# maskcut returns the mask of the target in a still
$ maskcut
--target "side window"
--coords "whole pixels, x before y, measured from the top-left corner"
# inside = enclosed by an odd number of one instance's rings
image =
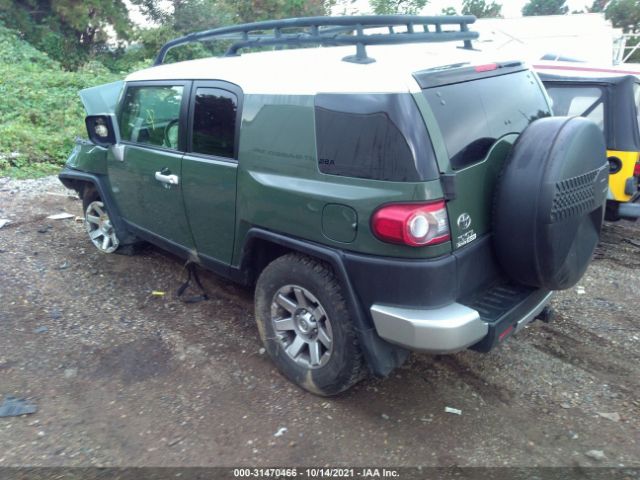
[[[215,88],[197,88],[195,96],[192,144],[192,152],[196,153],[230,158],[234,158],[237,104],[237,98],[232,92]]]
[[[183,92],[183,86],[134,86],[127,89],[119,117],[120,132],[123,140],[135,143],[157,146],[172,149],[178,148],[180,110]]]
[[[331,94],[321,93],[316,96],[315,113],[317,152],[320,172],[325,174],[390,181],[421,181],[435,177],[435,157],[429,136],[419,111],[412,96],[404,94]]]
[[[603,91],[597,87],[562,87],[549,85],[546,87],[553,104],[552,107],[555,115],[562,116],[582,116],[593,121],[604,131],[604,98]]]

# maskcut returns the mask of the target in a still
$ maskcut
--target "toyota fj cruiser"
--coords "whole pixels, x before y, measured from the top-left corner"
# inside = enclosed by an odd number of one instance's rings
[[[255,287],[255,319],[266,350],[283,374],[306,390],[326,396],[342,392],[370,373],[383,377],[405,360],[409,350],[447,354],[469,348],[485,353],[540,315],[554,290],[572,287],[586,270],[602,224],[608,172],[602,131],[585,118],[550,117],[549,101],[536,74],[520,61],[488,62],[472,46],[471,17],[361,16],[291,19],[220,28],[174,40],[163,47],[154,67],[131,74],[124,82],[83,91],[89,141],[79,141],[59,177],[65,185],[78,191],[84,204],[86,229],[92,242],[103,252],[113,252],[144,239],[239,283]],[[219,38],[230,44],[225,56],[165,64],[166,53],[177,45]],[[240,55],[239,50],[253,47],[277,49]],[[313,45],[332,48],[288,48]],[[445,41],[464,42],[460,48]]]

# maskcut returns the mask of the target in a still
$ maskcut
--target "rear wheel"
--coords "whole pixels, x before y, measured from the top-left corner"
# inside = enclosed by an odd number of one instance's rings
[[[363,358],[340,286],[330,267],[309,257],[296,254],[289,254],[277,259],[267,266],[258,279],[255,295],[255,314],[261,337],[267,351],[279,370],[289,379],[310,392],[324,396],[335,395],[349,388],[363,378],[365,373]]]

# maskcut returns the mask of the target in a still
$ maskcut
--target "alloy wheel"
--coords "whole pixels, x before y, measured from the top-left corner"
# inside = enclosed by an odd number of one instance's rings
[[[96,200],[89,204],[85,212],[85,227],[93,244],[102,252],[107,253],[112,253],[119,247],[119,241],[108,214],[104,206],[103,202]]]
[[[274,296],[271,305],[271,320],[274,331],[286,354],[297,363],[307,368],[320,368],[327,364],[333,352],[333,334],[330,320],[324,308],[315,296],[305,288],[295,285],[286,285],[279,289]]]

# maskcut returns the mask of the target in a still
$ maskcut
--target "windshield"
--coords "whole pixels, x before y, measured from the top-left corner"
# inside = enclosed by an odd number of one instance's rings
[[[106,84],[81,90],[79,93],[81,100],[88,115],[103,115],[114,114],[118,100],[124,84],[124,80]]]

